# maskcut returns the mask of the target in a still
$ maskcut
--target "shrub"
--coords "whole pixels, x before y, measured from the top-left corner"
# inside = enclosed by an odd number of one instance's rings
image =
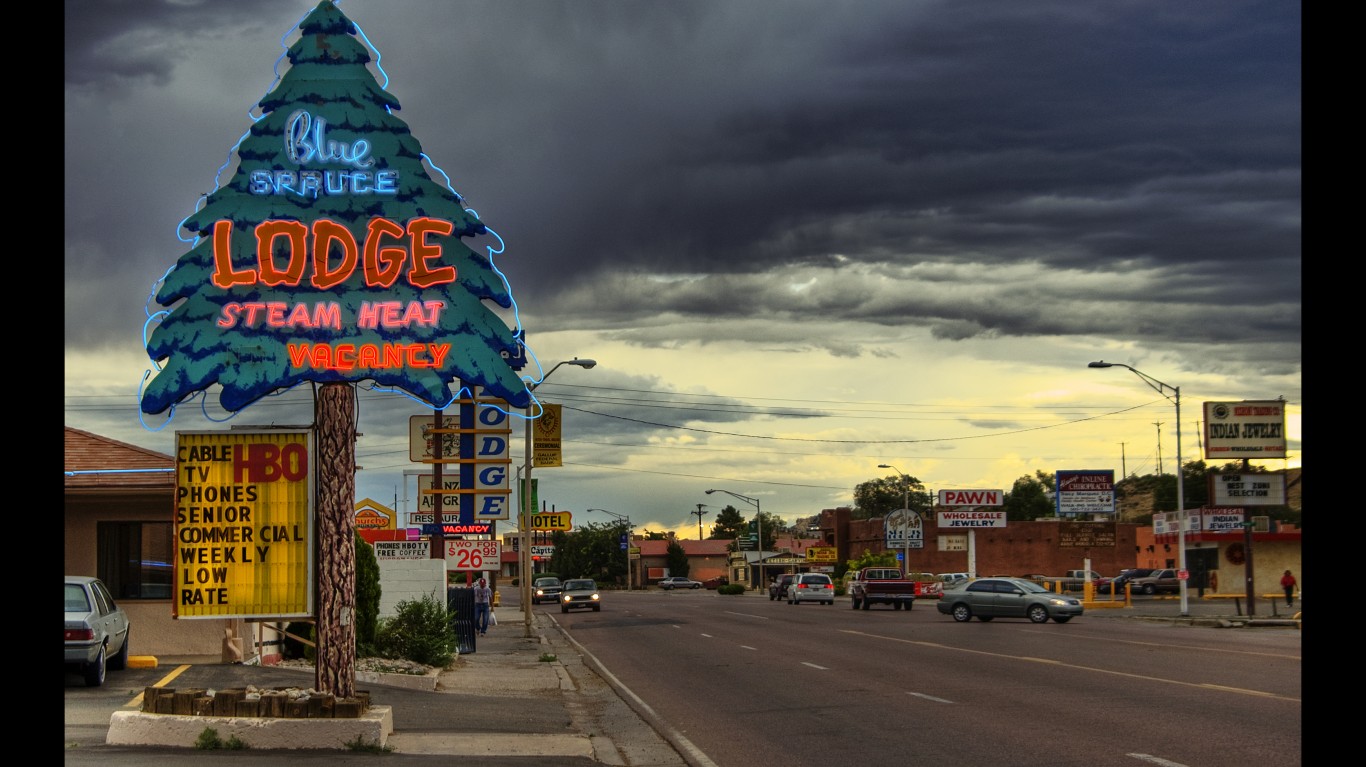
[[[729,595],[737,595],[744,594],[746,590],[745,585],[740,583],[732,583],[718,587],[717,592],[718,594]]]
[[[219,736],[217,730],[210,728],[205,728],[197,738],[194,747],[200,750],[214,750],[218,749],[229,750],[244,750],[248,748],[247,744],[234,735],[229,737],[228,741],[223,741]]]
[[[451,663],[458,650],[458,640],[445,604],[429,593],[418,600],[404,600],[397,605],[395,616],[381,621],[377,635],[377,649],[382,657],[403,659],[442,669]]]
[[[362,657],[374,655],[378,626],[378,616],[381,597],[380,572],[374,549],[360,534],[356,532],[355,537],[355,625],[357,656]]]

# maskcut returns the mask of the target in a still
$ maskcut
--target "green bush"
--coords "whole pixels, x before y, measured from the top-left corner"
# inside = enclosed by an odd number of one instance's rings
[[[233,734],[226,742],[219,737],[217,730],[211,728],[207,728],[197,737],[194,747],[201,750],[214,750],[218,749],[229,750],[244,750],[250,747],[246,743]]]
[[[403,600],[397,605],[395,616],[380,621],[376,644],[381,657],[402,659],[430,666],[444,668],[452,662],[458,650],[458,641],[445,604],[429,593],[418,600]]]
[[[718,594],[729,595],[740,595],[745,593],[746,589],[745,585],[740,583],[732,583],[718,587],[717,592]]]
[[[375,654],[375,646],[378,627],[378,615],[381,596],[380,573],[374,549],[360,534],[355,534],[355,625],[357,657],[365,657]]]

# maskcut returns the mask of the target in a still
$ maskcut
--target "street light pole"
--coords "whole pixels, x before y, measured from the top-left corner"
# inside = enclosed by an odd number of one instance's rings
[[[524,638],[531,638],[531,571],[529,523],[530,515],[528,507],[532,502],[532,470],[533,458],[532,409],[536,402],[533,396],[526,409],[524,444],[523,489],[522,499],[519,505],[519,535],[521,542],[519,562],[521,600],[524,614]],[[555,370],[566,364],[575,365],[589,370],[597,364],[595,360],[575,358],[569,361],[563,361],[558,363],[538,381],[527,385],[528,393],[534,392]]]
[[[879,464],[877,468],[890,468],[896,471],[901,477],[903,481],[903,524],[905,528],[903,554],[904,558],[903,567],[903,577],[909,572],[910,529],[908,521],[904,515],[909,514],[909,490],[910,484],[909,477],[898,468],[889,464]]]
[[[632,527],[629,519],[629,515],[622,515],[605,509],[595,508],[587,508],[586,512],[598,511],[610,514],[618,519],[624,520],[626,532],[626,543],[624,547],[626,554],[626,564],[627,590],[631,590],[632,586],[632,570],[630,560],[630,546],[632,539]]]
[[[1184,485],[1183,481],[1184,469],[1182,461],[1180,388],[1168,385],[1126,364],[1096,361],[1088,363],[1089,368],[1123,367],[1131,371],[1174,404],[1176,419],[1176,450],[1177,470],[1176,474],[1178,529],[1178,567],[1182,574],[1186,574],[1186,535],[1187,523],[1184,506]],[[1189,615],[1188,604],[1188,579],[1182,576],[1179,580],[1180,606],[1180,615],[1184,617]],[[1171,390],[1172,395],[1168,397],[1167,390]]]
[[[753,505],[756,509],[756,526],[758,537],[757,545],[758,561],[758,584],[755,588],[762,588],[764,575],[762,519],[759,499],[724,490],[708,489],[705,494],[711,494],[719,491],[743,500]]]

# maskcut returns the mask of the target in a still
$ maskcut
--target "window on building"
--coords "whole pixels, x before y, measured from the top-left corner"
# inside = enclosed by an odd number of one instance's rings
[[[99,522],[97,526],[97,573],[117,599],[168,599],[172,596],[173,574],[173,531],[171,522]]]

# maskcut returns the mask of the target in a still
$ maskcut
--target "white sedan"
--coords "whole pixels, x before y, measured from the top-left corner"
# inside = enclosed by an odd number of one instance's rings
[[[698,589],[702,587],[702,583],[683,577],[668,577],[661,580],[658,585],[662,590],[672,590],[676,588]]]

